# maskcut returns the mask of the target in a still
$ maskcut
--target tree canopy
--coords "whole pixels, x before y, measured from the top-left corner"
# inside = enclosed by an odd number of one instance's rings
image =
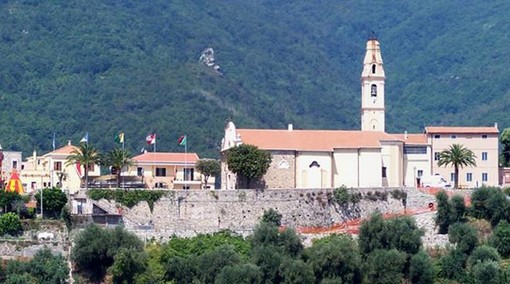
[[[242,178],[246,179],[246,185],[249,189],[253,179],[258,179],[264,176],[270,166],[272,159],[271,154],[266,151],[258,149],[256,146],[247,144],[242,144],[226,150],[226,159],[229,170],[239,175],[238,178]]]
[[[465,147],[461,144],[452,144],[448,149],[441,152],[440,153],[439,159],[437,163],[439,167],[446,166],[450,165],[454,167],[455,179],[454,178],[455,183],[454,188],[459,188],[459,168],[463,168],[465,166],[476,166],[475,155],[473,151]]]

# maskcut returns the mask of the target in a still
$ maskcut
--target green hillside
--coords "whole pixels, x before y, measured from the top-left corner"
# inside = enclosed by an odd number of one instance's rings
[[[57,145],[63,145],[70,138],[76,143],[88,131],[91,142],[104,151],[114,147],[113,137],[120,131],[125,131],[127,148],[136,153],[143,146],[145,136],[154,130],[158,135],[158,151],[183,151],[175,142],[180,135],[188,134],[189,150],[208,156],[216,156],[225,121],[232,117],[239,127],[284,128],[289,122],[298,128],[359,129],[359,80],[367,35],[373,30],[377,32],[382,48],[387,77],[386,90],[387,131],[421,131],[424,125],[490,125],[497,121],[501,127],[510,126],[510,83],[509,54],[510,1],[377,1],[225,1],[141,1],[127,0],[53,1],[19,0],[0,4],[0,141],[4,149],[22,150],[26,156],[34,150],[50,151],[52,133],[56,131]],[[217,62],[221,67],[221,74],[198,62],[201,52],[208,47],[214,48]]]

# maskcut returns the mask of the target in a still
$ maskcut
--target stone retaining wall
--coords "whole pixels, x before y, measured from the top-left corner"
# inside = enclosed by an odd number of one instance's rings
[[[398,213],[404,210],[402,201],[392,198],[390,192],[396,188],[351,189],[350,192],[360,192],[363,197],[360,202],[355,205],[340,206],[333,201],[333,189],[278,189],[258,191],[254,190],[210,191],[175,191],[168,197],[164,197],[155,203],[154,211],[150,212],[147,203],[143,202],[132,208],[123,208],[123,216],[131,221],[129,227],[142,237],[153,238],[163,240],[173,235],[184,236],[191,236],[201,233],[209,233],[224,229],[228,229],[245,235],[250,234],[259,221],[264,211],[273,208],[282,214],[282,225],[293,227],[323,227],[350,219],[366,217],[376,211],[384,213]],[[374,196],[376,192],[381,195],[386,195],[386,200],[372,201],[365,197],[370,193]],[[138,231],[136,227],[145,229]]]

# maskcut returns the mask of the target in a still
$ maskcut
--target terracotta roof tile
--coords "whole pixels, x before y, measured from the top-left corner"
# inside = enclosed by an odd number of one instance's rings
[[[427,137],[427,135],[425,134],[407,134],[407,139],[405,138],[406,134],[390,134],[401,140],[406,144],[418,145],[422,145],[428,144]]]
[[[464,134],[496,134],[500,133],[497,127],[448,127],[428,126],[430,127],[425,127],[425,133],[430,134],[447,134],[451,133]]]
[[[79,148],[73,145],[67,145],[65,146],[64,146],[46,154],[43,156],[52,155],[70,155],[73,150],[77,149]]]
[[[133,157],[134,160],[139,163],[156,163],[175,164],[192,163],[192,164],[196,163],[199,159],[198,155],[195,153],[180,153],[158,152],[149,152]]]
[[[323,151],[330,151],[341,148],[353,149],[362,148],[381,148],[381,141],[399,141],[401,140],[384,132],[368,131],[354,131],[332,130],[284,130],[262,129],[238,129],[237,131],[240,135],[241,140],[246,144],[252,144],[257,146],[261,149],[270,150]]]

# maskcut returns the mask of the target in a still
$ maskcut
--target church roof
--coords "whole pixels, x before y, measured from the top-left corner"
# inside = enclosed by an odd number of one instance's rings
[[[336,149],[381,148],[381,141],[401,141],[401,139],[383,132],[371,131],[354,131],[332,130],[284,130],[262,129],[236,129],[243,143],[255,145],[261,149],[268,150],[285,150],[308,151],[332,151]]]
[[[73,151],[79,148],[75,147],[77,146],[71,145],[66,145],[64,146],[59,148],[54,150],[54,151],[48,153],[43,156],[54,155],[70,155],[72,151]]]
[[[181,153],[159,152],[149,152],[133,157],[133,160],[139,163],[149,163],[170,164],[194,164],[200,159],[196,153]]]
[[[448,134],[452,133],[459,134],[498,134],[499,132],[498,128],[496,127],[456,127],[428,126],[430,127],[425,127],[425,133],[430,134]]]

